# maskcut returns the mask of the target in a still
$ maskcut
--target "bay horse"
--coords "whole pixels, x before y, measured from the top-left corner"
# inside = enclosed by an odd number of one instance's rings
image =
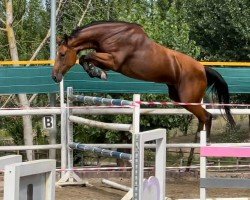
[[[218,102],[228,104],[229,102],[229,94],[228,85],[220,74],[212,68],[205,67],[193,58],[180,52],[167,48],[155,42],[148,37],[142,26],[135,23],[121,22],[106,22],[102,21],[92,23],[73,31],[70,36],[65,35],[64,38],[58,38],[58,51],[52,73],[52,77],[55,82],[60,82],[69,69],[76,63],[78,53],[83,50],[90,49],[96,50],[80,58],[80,63],[89,74],[91,76],[98,76],[106,80],[106,72],[97,73],[93,73],[93,67],[90,67],[90,64],[106,71],[111,70],[132,78],[148,81],[167,84],[169,91],[169,97],[174,101],[188,103],[200,103],[208,87],[212,86],[218,97]],[[203,129],[204,123],[209,139],[212,120],[212,115],[208,112],[200,105],[184,105],[183,107],[195,115],[199,121],[197,133]],[[236,125],[231,114],[229,106],[224,106],[227,121],[233,126]]]

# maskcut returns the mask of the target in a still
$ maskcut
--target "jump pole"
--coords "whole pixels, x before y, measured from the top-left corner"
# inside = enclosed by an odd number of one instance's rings
[[[71,143],[70,142],[69,146],[72,150],[73,149],[84,151],[88,151],[99,154],[106,157],[111,157],[119,159],[131,160],[132,158],[131,154],[109,150],[97,147],[93,147],[88,145],[77,143],[73,143],[75,142]]]
[[[132,102],[127,100],[115,99],[106,98],[98,97],[87,96],[77,95],[73,95],[73,93],[71,93],[70,95],[69,93],[68,99],[72,101],[81,102],[88,104],[97,105],[106,104],[104,105],[121,106],[130,106],[134,103]]]
[[[110,186],[116,189],[117,189],[128,192],[132,189],[131,188],[127,186],[116,183],[112,181],[106,179],[102,179],[101,183],[102,181],[102,183]]]

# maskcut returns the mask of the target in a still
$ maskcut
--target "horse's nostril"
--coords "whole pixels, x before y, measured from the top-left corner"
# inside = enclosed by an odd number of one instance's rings
[[[52,79],[57,83],[58,81],[56,76],[52,75]]]

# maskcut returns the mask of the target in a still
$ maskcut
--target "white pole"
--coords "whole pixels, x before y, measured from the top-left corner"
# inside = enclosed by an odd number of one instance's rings
[[[206,178],[206,166],[207,162],[206,157],[200,156],[200,178],[203,179],[201,178]],[[201,131],[200,134],[200,143],[201,147],[204,146],[206,146],[207,137],[206,135],[206,131]],[[206,200],[206,188],[200,188],[200,199],[202,200]]]
[[[138,144],[135,142],[137,141],[136,134],[138,134],[140,131],[140,104],[134,103],[135,105],[133,109],[133,122],[132,141],[132,181],[133,195],[133,199],[135,200],[139,200],[139,196],[141,196],[139,193],[140,190],[139,187],[142,187],[140,181],[141,170],[142,172],[143,170],[144,169],[140,169],[140,164],[138,159],[136,158],[138,157],[140,153],[138,149]],[[140,95],[138,94],[134,94],[133,97],[133,101],[135,102],[139,102],[140,100]]]
[[[157,139],[156,142],[157,147],[156,148],[155,168],[155,177],[159,180],[160,188],[160,199],[164,200],[165,198],[166,178],[166,145],[165,147],[166,141],[166,130],[164,130],[164,137],[161,138],[163,139]]]
[[[67,129],[67,146],[68,154],[67,161],[68,159],[67,168],[69,169],[73,169],[73,149],[69,148],[68,145],[73,142],[73,122],[70,121],[69,118],[71,116],[72,112],[72,107],[71,109],[72,104],[69,98],[73,93],[73,89],[72,87],[68,87],[67,90],[67,119],[66,123]],[[69,178],[69,182],[73,182],[73,178],[71,175]]]
[[[200,156],[200,179],[202,178],[206,178],[206,166],[207,162],[206,157]],[[203,130],[199,132],[200,136],[200,143],[201,147],[206,146],[207,146],[207,134],[205,126],[205,125],[204,123]],[[202,200],[206,200],[206,188],[200,188],[200,199]],[[206,106],[203,105],[202,107],[205,109],[206,109]],[[202,103],[204,102],[202,98],[201,104]]]
[[[40,150],[55,149],[61,149],[62,145],[60,144],[53,144],[51,145],[39,145],[23,146],[0,146],[0,152],[3,151],[14,151],[29,150]]]
[[[56,54],[56,1],[51,1],[51,8],[50,27],[51,31],[50,40],[50,58],[51,60],[55,60]],[[55,127],[51,129],[49,129],[49,143],[52,144],[56,144],[56,142],[57,126],[53,126]],[[53,107],[55,106],[56,102],[56,95],[55,93],[51,93],[50,95],[49,93],[49,98],[50,106]],[[49,149],[49,158],[51,159],[55,159],[56,157],[56,151],[53,149]],[[57,115],[53,114],[54,122],[56,125],[56,116]]]
[[[120,131],[131,131],[131,124],[127,124],[113,123],[109,123],[101,122],[84,118],[82,117],[74,116],[70,115],[72,116],[69,116],[69,121],[72,122],[83,124],[84,124],[91,127],[96,127],[104,129]]]
[[[67,117],[66,104],[62,104],[61,107],[61,146],[62,144],[61,149],[61,169],[66,169],[67,167],[67,153],[68,149],[67,144],[67,126],[66,128]],[[66,172],[64,171],[62,171],[61,176],[63,176]]]
[[[65,105],[64,96],[64,79],[62,79],[62,81],[60,83],[60,106],[63,107],[64,103]]]
[[[104,184],[106,184],[114,188],[128,192],[128,190],[129,192],[131,188],[127,186],[116,183],[112,181],[106,179],[102,179],[101,183],[102,182]]]

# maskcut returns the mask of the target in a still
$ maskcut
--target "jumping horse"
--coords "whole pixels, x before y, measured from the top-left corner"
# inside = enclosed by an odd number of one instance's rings
[[[58,51],[52,73],[52,77],[55,82],[60,82],[69,69],[76,63],[78,53],[83,50],[90,49],[96,50],[80,58],[80,63],[91,77],[96,76],[105,79],[107,78],[105,71],[111,70],[125,75],[132,78],[148,81],[167,84],[169,91],[169,97],[174,101],[188,103],[200,103],[205,93],[207,88],[211,86],[218,98],[219,103],[229,104],[229,94],[228,85],[220,74],[212,68],[205,67],[193,58],[180,52],[167,48],[155,42],[148,37],[142,26],[134,23],[122,22],[105,22],[94,22],[73,31],[70,36],[65,35],[64,38],[58,38]],[[198,132],[203,129],[204,123],[209,139],[212,121],[212,115],[208,112],[200,105],[187,105],[182,106],[195,115],[199,119]],[[230,106],[224,106],[227,121],[233,126],[236,125],[230,111]],[[96,73],[95,67],[102,69],[101,73]]]

